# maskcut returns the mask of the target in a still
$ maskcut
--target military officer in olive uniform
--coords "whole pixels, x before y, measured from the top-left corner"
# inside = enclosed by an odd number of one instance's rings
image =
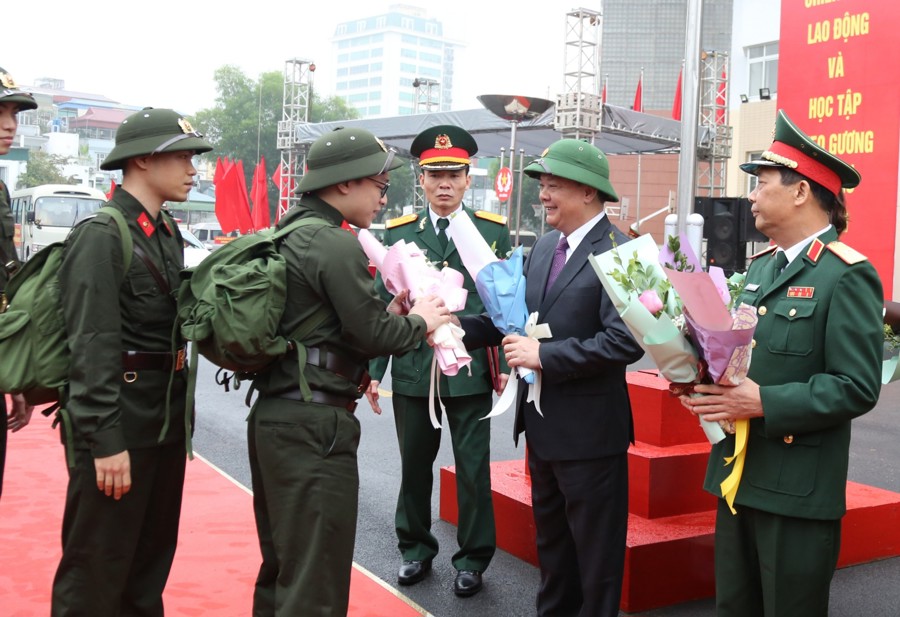
[[[453,377],[439,376],[440,399],[446,407],[456,466],[459,519],[457,538],[460,547],[451,560],[458,572],[453,589],[458,596],[471,596],[482,589],[482,575],[492,559],[496,544],[490,481],[490,422],[480,420],[490,412],[493,388],[485,349],[472,351],[471,374],[465,369]],[[460,210],[464,211],[499,258],[506,258],[511,249],[505,217],[487,211],[473,211],[461,203],[470,183],[470,158],[478,149],[471,134],[456,126],[442,125],[423,130],[411,144],[410,153],[419,158],[420,180],[429,207],[418,213],[387,221],[384,242],[388,247],[400,240],[418,245],[436,266],[448,266],[464,274],[468,298],[465,309],[458,314],[481,314],[485,309],[447,231],[448,217]],[[401,485],[395,520],[402,561],[397,580],[402,585],[416,584],[426,576],[438,551],[438,543],[431,531],[433,469],[442,436],[429,419],[429,388],[433,351],[423,344],[411,353],[392,360],[393,407],[401,455]],[[370,368],[373,380],[369,390],[369,399],[377,411],[377,387],[387,367],[388,357],[375,359]],[[378,274],[375,286],[385,299],[390,297]]]
[[[752,261],[739,300],[757,307],[758,318],[748,379],[736,387],[696,386],[706,397],[682,398],[683,405],[710,420],[736,421],[738,433],[712,447],[704,488],[719,497],[734,484],[733,465],[725,465],[745,427],[747,436],[743,469],[738,479],[732,514],[725,499],[719,499],[715,544],[716,601],[718,617],[827,617],[829,588],[839,554],[852,420],[874,408],[880,393],[883,289],[876,271],[863,255],[837,240],[848,224],[842,188],[857,187],[861,175],[852,167],[820,147],[779,110],[773,144],[758,159],[740,166],[760,180],[749,198],[756,226],[776,244]]]
[[[183,264],[183,243],[176,224],[161,210],[165,201],[186,201],[196,173],[191,157],[213,148],[184,118],[172,110],[146,108],[127,117],[117,129],[115,146],[100,167],[105,170],[123,169],[123,180],[107,205],[122,213],[133,239],[134,253],[126,272],[120,230],[110,215],[104,212],[76,227],[70,235],[59,274],[61,298],[71,354],[69,385],[62,415],[62,440],[76,463],[70,469],[63,524],[63,552],[53,584],[52,616],[87,615],[98,617],[126,615],[163,616],[162,595],[176,548],[186,461],[186,437],[191,431],[192,410],[185,410],[186,381],[183,344],[171,342],[177,309],[170,290],[177,285]]]
[[[365,130],[343,128],[325,134],[311,145],[307,158],[308,169],[297,186],[302,200],[279,221],[279,229],[305,218],[314,218],[322,222],[295,229],[279,246],[287,265],[287,301],[280,329],[286,335],[314,321],[320,324],[307,336],[299,336],[305,351],[286,355],[253,382],[260,393],[248,423],[248,443],[257,530],[263,559],[255,586],[253,617],[343,616],[347,614],[358,503],[357,450],[361,427],[353,412],[368,383],[367,364],[372,357],[410,351],[425,340],[428,333],[449,320],[449,310],[435,296],[417,301],[407,316],[396,315],[399,302],[389,307],[376,295],[363,250],[355,236],[340,227],[344,222],[367,229],[385,203],[390,171],[401,164],[377,137]],[[305,396],[298,383],[301,370],[311,391]]]
[[[0,156],[9,154],[17,128],[17,115],[19,111],[37,109],[37,104],[32,95],[19,89],[14,80],[4,69],[0,67]],[[15,224],[11,210],[9,194],[6,184],[0,179],[0,313],[4,310],[3,290],[10,276],[20,266],[14,242]],[[7,437],[7,428],[14,433],[29,423],[33,407],[26,405],[23,395],[12,395],[13,408],[7,417],[6,396],[0,393],[0,416],[4,423],[0,430],[0,495],[2,489]]]

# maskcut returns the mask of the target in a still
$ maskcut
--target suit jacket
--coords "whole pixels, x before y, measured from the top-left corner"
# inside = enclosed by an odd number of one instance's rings
[[[852,419],[874,408],[879,395],[882,352],[882,288],[876,271],[868,261],[844,245],[829,245],[838,238],[833,228],[818,237],[806,252],[791,262],[771,284],[775,260],[770,252],[752,261],[739,301],[758,307],[759,321],[755,332],[749,377],[759,384],[764,417],[751,419],[745,464],[735,503],[782,515],[815,519],[838,519],[846,512],[845,495]],[[704,488],[721,497],[720,483],[731,472],[722,459],[734,453],[734,436],[730,436],[712,448]]]
[[[634,439],[633,421],[625,376],[627,366],[641,358],[643,352],[622,321],[587,259],[589,255],[602,253],[614,247],[609,234],[614,234],[616,244],[624,244],[629,240],[604,216],[589,232],[570,257],[551,289],[545,289],[553,254],[560,236],[558,231],[550,232],[538,240],[525,263],[526,303],[529,312],[538,311],[540,323],[549,323],[553,338],[540,340],[540,356],[542,371],[541,418],[533,404],[526,402],[527,385],[520,381],[514,438],[524,430],[531,449],[543,460],[572,460],[589,459],[624,453]],[[485,316],[461,318],[467,345],[495,344],[501,337]]]
[[[464,286],[468,292],[466,306],[458,315],[479,314],[484,312],[484,306],[476,291],[474,282],[464,266],[452,238],[446,248],[442,249],[427,208],[421,211],[416,218],[401,217],[387,224],[383,243],[388,247],[400,240],[415,244],[424,251],[427,259],[440,267],[451,267],[464,275]],[[400,395],[428,397],[433,350],[423,341],[411,351],[403,355],[394,356],[391,366],[392,386],[394,392]],[[471,373],[465,368],[453,377],[440,374],[440,392],[442,397],[454,397],[489,393],[493,389],[488,367],[487,355],[483,349],[472,352]],[[505,224],[476,216],[472,209],[463,205],[463,209],[498,257],[506,259],[511,249],[509,229]],[[381,380],[386,370],[389,357],[381,357],[371,361],[369,371],[372,379]],[[376,289],[385,301],[390,301],[391,296],[385,288],[379,272],[376,276]]]

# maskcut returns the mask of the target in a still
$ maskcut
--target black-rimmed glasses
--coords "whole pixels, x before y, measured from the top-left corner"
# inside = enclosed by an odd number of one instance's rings
[[[380,198],[384,198],[390,186],[390,182],[381,182],[371,177],[367,177],[367,179],[378,185],[380,188]]]

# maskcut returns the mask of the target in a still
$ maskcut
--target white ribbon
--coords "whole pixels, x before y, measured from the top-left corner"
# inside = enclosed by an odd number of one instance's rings
[[[517,367],[515,373],[517,379],[509,379],[498,401],[489,413],[481,419],[491,418],[502,414],[515,405],[518,387],[516,382],[518,378],[524,378],[534,372],[534,383],[529,384],[526,402],[533,402],[538,413],[543,416],[540,404],[542,371],[538,369],[534,370],[524,367]],[[524,328],[526,337],[538,340],[552,337],[550,326],[546,323],[538,324],[538,312],[534,312],[529,315]]]
[[[430,343],[434,350],[430,371],[429,398],[429,414],[432,425],[436,429],[441,429],[441,425],[437,418],[434,401],[437,394],[438,403],[443,414],[447,413],[446,409],[440,397],[439,376],[442,371],[438,358],[441,349],[453,349],[458,356],[467,359],[465,364],[471,377],[470,357],[461,341],[464,335],[464,331],[456,325],[449,323],[439,327],[432,333]]]

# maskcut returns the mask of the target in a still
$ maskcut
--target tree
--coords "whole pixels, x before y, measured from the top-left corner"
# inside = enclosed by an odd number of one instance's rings
[[[192,118],[192,123],[214,147],[213,151],[202,156],[214,162],[219,156],[244,161],[245,182],[249,185],[256,164],[261,156],[266,158],[270,208],[274,211],[278,205],[277,189],[270,180],[282,156],[276,145],[277,125],[283,114],[283,75],[276,71],[262,73],[257,81],[250,78],[236,67],[227,65],[216,70],[214,77],[218,93],[214,107],[201,110]],[[338,96],[323,101],[313,92],[310,111],[310,122],[352,119],[357,117],[356,110],[347,106]]]
[[[31,150],[29,154],[25,172],[18,176],[17,189],[29,188],[45,184],[69,184],[73,179],[64,177],[59,170],[61,165],[65,164],[65,158],[57,155],[51,155],[39,150]]]

